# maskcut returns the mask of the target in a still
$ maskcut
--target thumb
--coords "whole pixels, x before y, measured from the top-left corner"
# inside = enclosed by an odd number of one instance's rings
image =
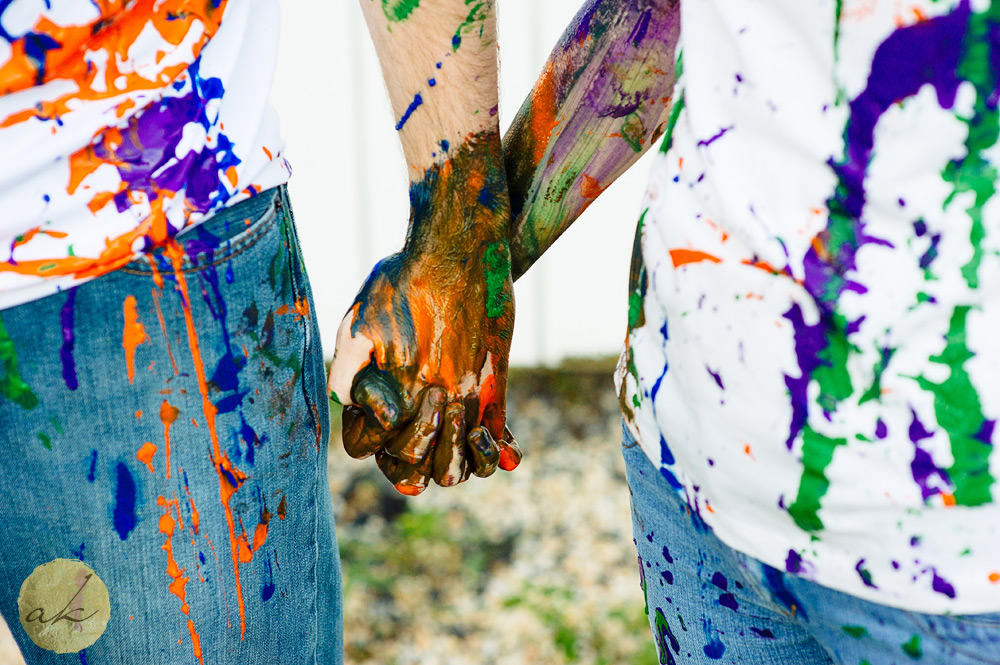
[[[355,336],[352,331],[361,304],[357,303],[346,314],[338,330],[337,341],[328,377],[327,389],[330,398],[341,405],[353,405],[352,389],[356,375],[371,362],[371,355],[375,344],[361,332]]]

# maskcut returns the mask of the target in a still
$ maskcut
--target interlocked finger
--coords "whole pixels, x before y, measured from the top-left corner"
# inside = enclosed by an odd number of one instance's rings
[[[453,402],[447,406],[441,431],[441,435],[433,451],[432,475],[436,483],[444,487],[450,487],[458,484],[466,479],[470,472],[467,458],[465,442],[466,441],[465,410],[461,402]]]
[[[345,450],[354,459],[364,459],[381,450],[385,443],[391,436],[392,432],[383,428],[375,419],[367,415],[363,409],[353,406],[344,406],[342,418],[342,439]]]
[[[433,445],[441,429],[442,415],[447,397],[445,391],[441,387],[433,386],[423,391],[418,412],[413,419],[387,447],[386,452],[409,464],[418,464],[424,460]]]

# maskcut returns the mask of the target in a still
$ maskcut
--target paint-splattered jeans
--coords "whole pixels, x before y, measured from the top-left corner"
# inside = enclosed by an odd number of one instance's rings
[[[632,504],[634,538],[651,627],[661,663],[723,663],[793,665],[901,665],[920,662],[929,665],[976,665],[1000,663],[1000,614],[953,617],[918,614],[871,603],[782,572],[726,546],[699,520],[693,519],[683,498],[667,483],[625,429],[623,447]]]
[[[328,410],[322,352],[286,190],[280,187],[243,202],[180,236],[176,242],[78,288],[0,312],[0,608],[28,663],[214,664],[341,663],[342,644],[341,583],[327,473]],[[93,568],[110,591],[111,617],[106,632],[83,652],[61,655],[36,647],[19,624],[17,601],[20,585],[36,566],[56,558],[79,558]]]

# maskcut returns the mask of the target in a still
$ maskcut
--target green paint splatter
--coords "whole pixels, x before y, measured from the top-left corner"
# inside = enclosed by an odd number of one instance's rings
[[[877,400],[881,397],[882,391],[881,382],[883,374],[892,356],[895,352],[895,349],[887,349],[881,353],[881,357],[876,363],[873,369],[873,382],[869,389],[864,393],[858,403],[860,405],[872,400]]]
[[[46,434],[42,432],[38,432],[37,435],[38,438],[41,442],[44,447],[49,450],[52,450],[52,445],[51,438]]]
[[[50,422],[53,426],[58,434],[63,435],[64,431],[55,416],[50,417]]]
[[[19,375],[16,352],[14,345],[5,328],[2,318],[0,318],[0,396],[18,404],[27,411],[36,407],[40,401],[29,386]]]
[[[847,366],[848,357],[851,351],[856,349],[848,342],[846,329],[847,323],[841,314],[833,314],[833,324],[828,333],[826,347],[817,354],[820,364],[812,373],[812,377],[819,385],[820,393],[816,400],[826,413],[832,413],[837,409],[837,404],[851,396],[853,392],[853,388]]]
[[[832,461],[835,447],[846,444],[846,438],[832,439],[816,432],[807,424],[803,429],[803,445],[802,454],[803,474],[795,502],[789,507],[788,511],[797,526],[805,531],[818,531],[824,528],[818,514],[821,499],[829,489],[829,481],[825,474],[826,469]]]
[[[990,100],[996,87],[996,75],[991,65],[992,60],[990,32],[1000,17],[1000,3],[993,2],[987,11],[971,17],[965,39],[962,59],[957,69],[957,79],[970,82],[977,92],[972,117],[964,120],[968,127],[968,136],[965,142],[966,156],[947,165],[942,175],[944,179],[954,185],[954,190],[944,203],[946,208],[958,194],[973,192],[974,198],[967,211],[972,223],[970,234],[970,244],[973,249],[973,256],[961,271],[969,287],[975,290],[978,286],[978,269],[983,256],[981,242],[985,234],[982,218],[982,207],[996,192],[997,171],[982,154],[996,144],[1000,133],[1000,112]]]
[[[471,5],[471,9],[466,17],[456,30],[452,38],[452,46],[453,52],[458,50],[461,45],[464,36],[472,33],[476,31],[476,26],[478,23],[478,36],[482,39],[484,28],[484,22],[489,16],[489,5],[486,1],[472,0],[465,0],[466,7]]]
[[[669,117],[667,126],[660,149],[660,153],[667,153],[672,146],[673,133],[681,111],[684,107],[684,98],[682,93],[675,104]],[[678,80],[680,77],[680,70],[677,73]],[[678,60],[678,67],[680,67],[680,60]]]
[[[679,643],[671,630],[661,609],[657,608],[655,615],[655,635],[657,647],[659,654],[659,661],[661,665],[674,665],[676,661],[669,647],[674,647],[675,651],[679,651]]]
[[[844,633],[853,638],[860,639],[868,636],[868,632],[865,627],[856,625],[844,625],[840,627]]]
[[[954,497],[957,504],[964,506],[979,506],[990,502],[993,479],[989,471],[989,457],[992,447],[990,443],[980,440],[986,423],[978,395],[963,364],[974,356],[967,346],[966,333],[966,322],[970,306],[955,307],[946,338],[946,346],[940,355],[931,357],[930,361],[948,366],[951,374],[943,383],[937,384],[921,376],[916,379],[920,386],[934,395],[935,415],[939,425],[949,436],[954,462],[947,471],[955,488]]]
[[[630,269],[628,327],[630,331],[643,326],[645,322],[643,304],[647,286],[646,270],[642,255],[641,243],[644,220],[650,208],[646,208],[642,213],[638,221],[633,246]],[[635,375],[638,378],[637,371]]]
[[[624,117],[620,130],[623,139],[635,153],[641,153],[645,132],[641,118],[638,112],[633,112]]]
[[[420,0],[381,0],[382,8],[384,14],[389,21],[394,22],[398,22],[407,19],[410,15],[419,5]]]
[[[504,314],[511,296],[507,287],[510,276],[510,254],[507,240],[505,239],[488,245],[484,253],[483,266],[487,292],[486,311],[488,317],[495,318]]]
[[[909,641],[901,645],[903,651],[910,657],[914,659],[918,659],[922,658],[923,654],[921,647],[921,640],[919,635],[913,635]]]

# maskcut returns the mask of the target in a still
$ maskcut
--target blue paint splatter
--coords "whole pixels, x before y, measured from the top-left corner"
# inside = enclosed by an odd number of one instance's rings
[[[711,619],[706,618],[702,620],[706,639],[708,642],[703,648],[704,655],[713,660],[719,660],[725,652],[726,648],[719,637],[716,631],[713,631]]]
[[[764,563],[763,568],[764,575],[763,580],[774,599],[790,611],[794,615],[800,616],[803,620],[808,622],[808,615],[802,604],[786,587],[783,574],[776,569]]]
[[[138,516],[136,512],[137,492],[135,481],[127,466],[123,462],[119,462],[116,467],[116,481],[115,504],[113,511],[113,525],[121,540],[125,540],[136,527],[138,520]]]
[[[91,452],[89,470],[87,474],[87,480],[91,483],[95,482],[95,478],[97,458],[98,453],[96,449],[92,449]]]
[[[60,357],[62,365],[62,374],[65,383],[68,388],[75,391],[78,386],[74,355],[74,307],[76,288],[68,290],[66,300],[60,312],[63,341],[60,351]]]
[[[629,38],[634,48],[638,48],[647,33],[651,18],[652,9],[647,9],[640,18],[633,30]]]
[[[954,586],[943,578],[939,576],[936,570],[932,568],[932,589],[936,592],[944,595],[952,599],[956,598],[956,592]]]
[[[861,579],[866,587],[874,588],[878,588],[873,582],[871,573],[864,567],[865,559],[863,558],[856,563],[855,569]]]
[[[269,559],[266,560],[268,573],[267,576],[267,583],[265,583],[261,590],[261,596],[262,602],[266,602],[273,596],[275,589],[273,578],[273,573]]]
[[[395,127],[397,131],[401,130],[412,114],[423,102],[421,95],[417,93],[412,101]]]

